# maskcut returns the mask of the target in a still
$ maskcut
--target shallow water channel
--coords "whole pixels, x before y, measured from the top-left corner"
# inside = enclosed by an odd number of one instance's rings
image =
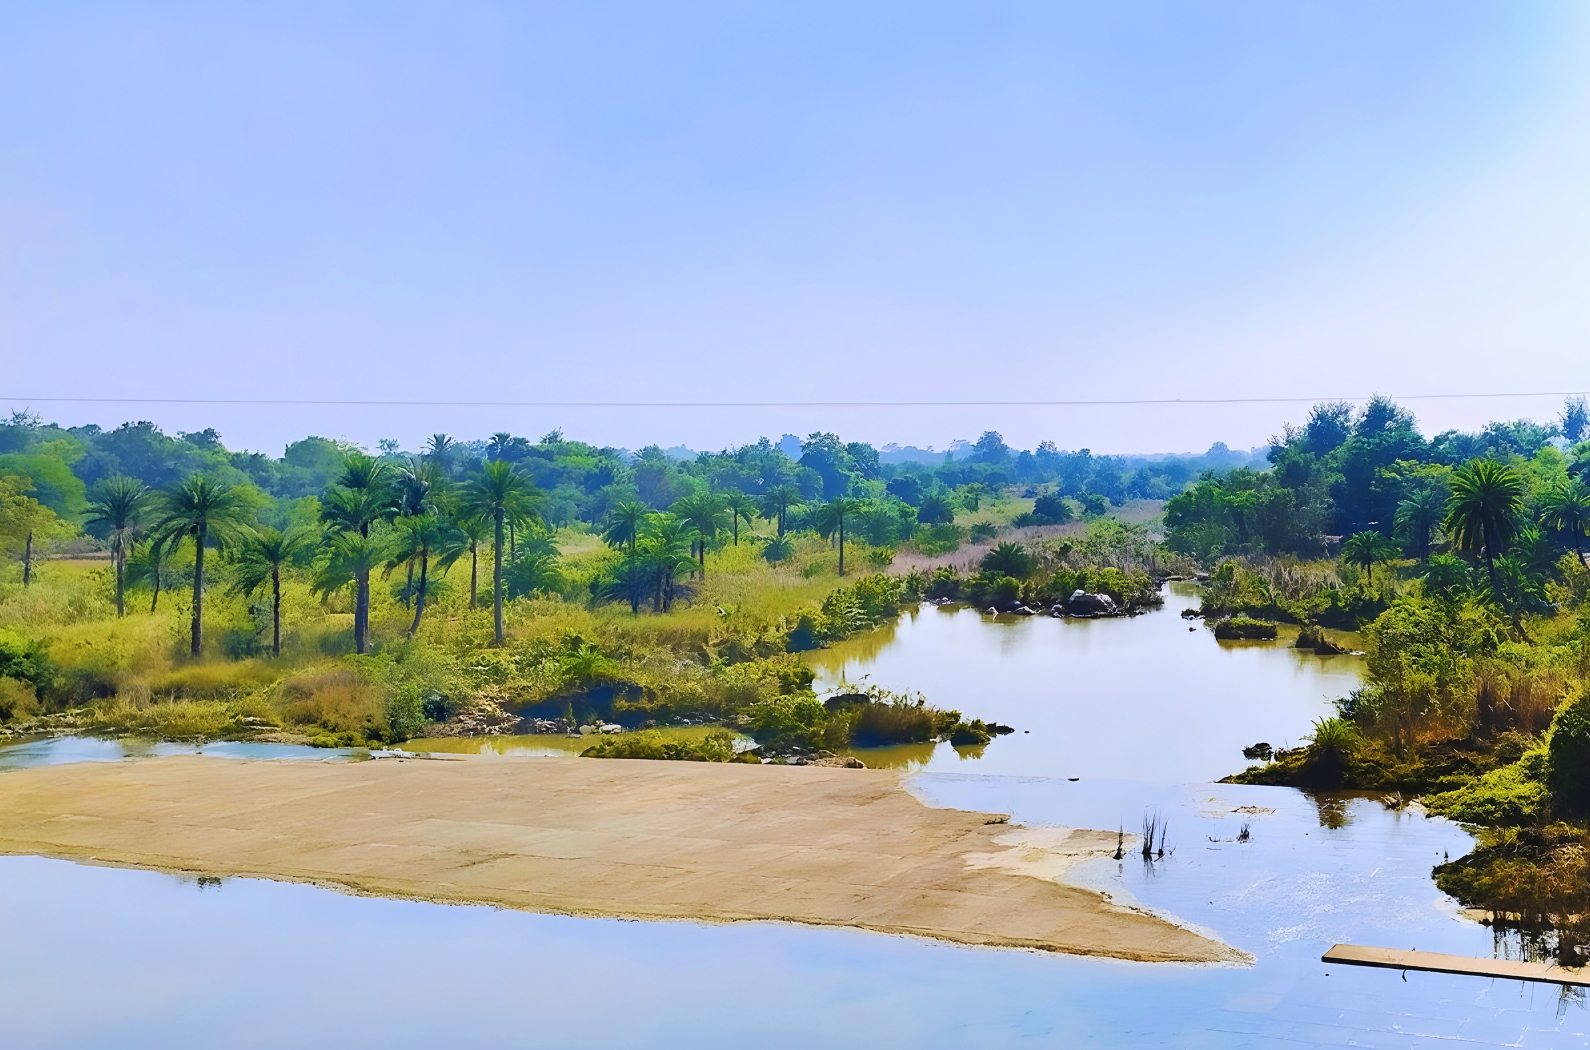
[[[760,924],[728,926],[579,919],[348,896],[316,888],[241,878],[212,882],[24,857],[0,858],[0,1000],[7,1047],[472,1046],[808,1046],[837,1041],[919,1046],[1294,1047],[1302,1046],[1449,1047],[1453,1042],[1528,1047],[1584,1046],[1590,1025],[1581,1002],[1545,985],[1321,965],[1319,953],[1337,941],[1485,955],[1510,949],[1434,889],[1429,867],[1468,848],[1468,835],[1451,824],[1361,798],[1312,798],[1294,790],[1213,785],[1207,781],[1240,766],[1242,744],[1295,741],[1357,677],[1351,659],[1306,656],[1279,645],[1224,646],[1176,616],[1180,595],[1163,612],[1117,621],[1000,620],[927,606],[892,631],[822,655],[822,674],[924,691],[934,703],[1016,726],[974,760],[946,746],[903,760],[923,768],[909,783],[929,803],[1010,812],[1018,822],[1130,829],[1150,810],[1169,821],[1170,854],[1162,861],[1089,861],[1074,878],[1196,926],[1254,955],[1252,967],[1167,966],[960,947],[866,933]],[[117,759],[119,744],[37,743],[31,757],[0,751],[0,768],[52,760]]]

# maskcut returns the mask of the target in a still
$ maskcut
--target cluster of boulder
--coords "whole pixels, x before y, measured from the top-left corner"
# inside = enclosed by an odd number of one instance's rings
[[[507,713],[494,701],[482,699],[462,710],[451,719],[427,729],[427,735],[439,737],[465,737],[511,735],[520,731],[519,727],[525,720],[520,716]]]
[[[1124,616],[1129,614],[1107,594],[1086,592],[1078,588],[1068,599],[1056,603],[1043,611],[1048,615],[1059,617],[1082,618],[1099,618]],[[1039,615],[1039,611],[1023,604],[1016,604],[1007,608],[991,606],[985,611],[992,616],[1002,614],[1021,616]]]

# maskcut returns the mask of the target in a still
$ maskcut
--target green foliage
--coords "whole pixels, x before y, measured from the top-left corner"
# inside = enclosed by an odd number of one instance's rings
[[[1277,636],[1277,628],[1274,622],[1242,616],[1234,616],[1218,620],[1213,625],[1213,632],[1216,638],[1226,640],[1274,640]]]
[[[1563,813],[1590,813],[1590,688],[1557,710],[1548,736],[1549,758],[1549,778],[1555,802]]]
[[[656,732],[629,733],[604,737],[580,753],[582,757],[693,761],[709,762],[760,761],[752,756],[741,760],[734,751],[732,734],[724,730],[714,730],[698,741],[668,740]]]
[[[88,504],[85,484],[73,471],[68,463],[52,455],[12,453],[0,456],[0,477],[11,476],[28,479],[32,484],[31,490],[34,497],[61,518],[72,519],[83,513]]]
[[[1024,546],[1011,542],[1002,542],[985,554],[981,562],[981,568],[986,573],[996,573],[1019,580],[1028,577],[1034,566],[1033,558]]]
[[[1428,796],[1424,802],[1431,813],[1462,822],[1490,826],[1500,826],[1533,823],[1547,810],[1550,796],[1541,776],[1544,756],[1538,753],[1532,760],[1525,760],[1485,773],[1476,780],[1457,789]]]
[[[41,645],[12,630],[0,627],[0,677],[25,682],[40,692],[47,690],[56,678],[57,670]]]

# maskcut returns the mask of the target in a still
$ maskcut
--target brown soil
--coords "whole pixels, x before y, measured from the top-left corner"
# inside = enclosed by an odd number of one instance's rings
[[[535,912],[708,921],[771,920],[854,927],[956,941],[1153,961],[1236,962],[1241,953],[1160,918],[1113,905],[1096,893],[1051,881],[1060,869],[1037,839],[1012,851],[1012,829],[993,815],[925,807],[889,771],[672,762],[474,757],[464,761],[377,761],[347,764],[175,757],[37,768],[0,775],[0,850],[162,870],[285,879],[380,895],[498,905]],[[1041,861],[1023,874],[1023,859]]]

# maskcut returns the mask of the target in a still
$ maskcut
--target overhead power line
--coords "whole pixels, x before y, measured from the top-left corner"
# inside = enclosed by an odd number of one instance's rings
[[[1316,403],[1334,401],[1363,402],[1375,395],[1337,396],[1196,398],[967,400],[869,400],[649,401],[362,399],[115,397],[0,397],[8,403],[137,404],[186,405],[344,407],[589,408],[638,409],[655,408],[833,408],[1080,407],[1275,404]],[[1583,396],[1590,391],[1556,391],[1384,395],[1398,401],[1420,401]]]

